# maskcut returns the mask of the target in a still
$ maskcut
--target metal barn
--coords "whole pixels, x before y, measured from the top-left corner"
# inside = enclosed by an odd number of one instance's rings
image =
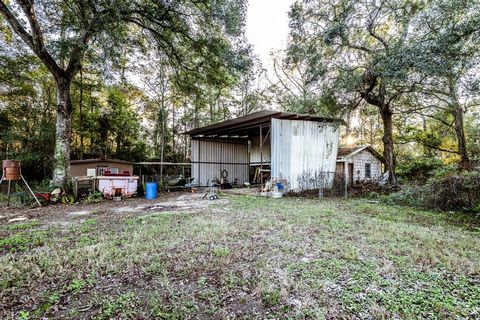
[[[300,188],[315,188],[314,184],[310,185],[321,173],[334,173],[336,162],[340,131],[339,127],[343,122],[342,120],[302,114],[272,111],[261,111],[248,115],[186,132],[191,138],[191,154],[193,183],[200,186],[208,186],[213,179],[224,179],[237,185],[242,185],[247,182],[263,183],[267,178],[286,181],[290,189],[294,190]]]

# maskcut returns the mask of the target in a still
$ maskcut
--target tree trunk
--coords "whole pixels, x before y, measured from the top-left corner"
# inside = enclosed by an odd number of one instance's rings
[[[83,120],[83,72],[81,68],[80,70],[80,89],[79,110],[79,118],[80,138],[80,159],[83,160],[84,154],[84,141]]]
[[[120,157],[121,151],[121,145],[122,135],[119,133],[117,133],[116,140],[116,153],[117,157]]]
[[[214,107],[214,105],[213,107],[214,102],[210,102],[210,123],[213,123],[214,121],[214,110],[213,112]]]
[[[70,175],[70,153],[71,131],[72,103],[70,93],[71,83],[71,79],[65,78],[56,78],[57,101],[56,134],[54,161],[53,185],[57,187],[66,187],[68,184],[68,179]]]
[[[176,145],[175,142],[175,106],[172,102],[172,152],[174,156],[175,154]]]
[[[385,170],[389,172],[389,182],[392,186],[397,184],[395,172],[395,158],[394,154],[393,133],[393,113],[391,110],[389,105],[384,105],[380,110],[384,131],[382,140],[384,145],[384,150],[383,154],[385,159]]]
[[[459,169],[470,169],[471,167],[470,158],[469,160],[466,144],[466,139],[464,129],[464,122],[463,118],[464,112],[461,106],[458,98],[457,91],[456,80],[453,78],[449,78],[449,90],[451,101],[451,112],[454,117],[454,126],[457,139],[458,149],[458,153],[460,154],[461,158],[459,165]]]
[[[458,146],[458,151],[461,157],[459,167],[463,170],[471,168],[471,163],[468,154],[466,143],[466,138],[464,130],[463,109],[458,103],[453,110],[454,119],[454,123],[457,140]]]

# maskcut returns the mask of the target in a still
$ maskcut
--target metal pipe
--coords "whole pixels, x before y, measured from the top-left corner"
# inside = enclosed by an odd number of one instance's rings
[[[260,124],[260,138],[259,136],[260,144],[260,176],[261,188],[263,188],[263,141],[262,128],[262,124]]]
[[[199,185],[203,184],[201,182],[201,166],[199,163],[198,168],[198,178],[199,182],[198,180]],[[201,154],[200,150],[201,146],[201,141],[198,141],[198,157],[199,161],[201,158]],[[207,179],[207,183],[208,185],[208,181]]]
[[[36,201],[39,206],[41,207],[41,205],[39,201],[33,192],[28,184],[24,178],[22,174],[20,174],[21,177],[23,181],[27,187],[33,197]]]
[[[345,198],[349,197],[348,196],[348,182],[349,178],[347,172],[348,174],[348,166],[346,161],[344,161],[343,164],[344,164],[344,168],[343,172],[345,183],[344,181],[345,194]]]
[[[11,180],[8,180],[7,199],[7,207],[9,207],[10,201],[11,184]]]

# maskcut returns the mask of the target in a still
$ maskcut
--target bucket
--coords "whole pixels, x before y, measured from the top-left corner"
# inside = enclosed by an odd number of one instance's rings
[[[269,195],[270,197],[275,199],[280,198],[282,198],[283,194],[280,192],[273,191],[269,193]]]
[[[154,182],[147,182],[146,185],[146,190],[145,195],[146,199],[151,199],[149,200],[156,199],[157,193],[157,184]]]

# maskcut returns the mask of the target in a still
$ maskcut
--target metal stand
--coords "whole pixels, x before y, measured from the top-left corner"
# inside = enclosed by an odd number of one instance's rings
[[[7,207],[9,207],[10,201],[11,185],[11,180],[8,180],[7,199]]]
[[[37,198],[33,192],[30,187],[21,173],[20,172],[20,176],[27,187],[29,191],[40,207],[42,206]]]
[[[41,204],[35,195],[25,179],[21,173],[20,171],[20,176],[22,180],[25,184],[28,190],[39,206],[41,207]],[[10,203],[11,185],[11,180],[8,180],[7,199],[7,206],[8,208]],[[4,175],[2,175],[2,177],[0,180],[0,186],[4,179]]]

